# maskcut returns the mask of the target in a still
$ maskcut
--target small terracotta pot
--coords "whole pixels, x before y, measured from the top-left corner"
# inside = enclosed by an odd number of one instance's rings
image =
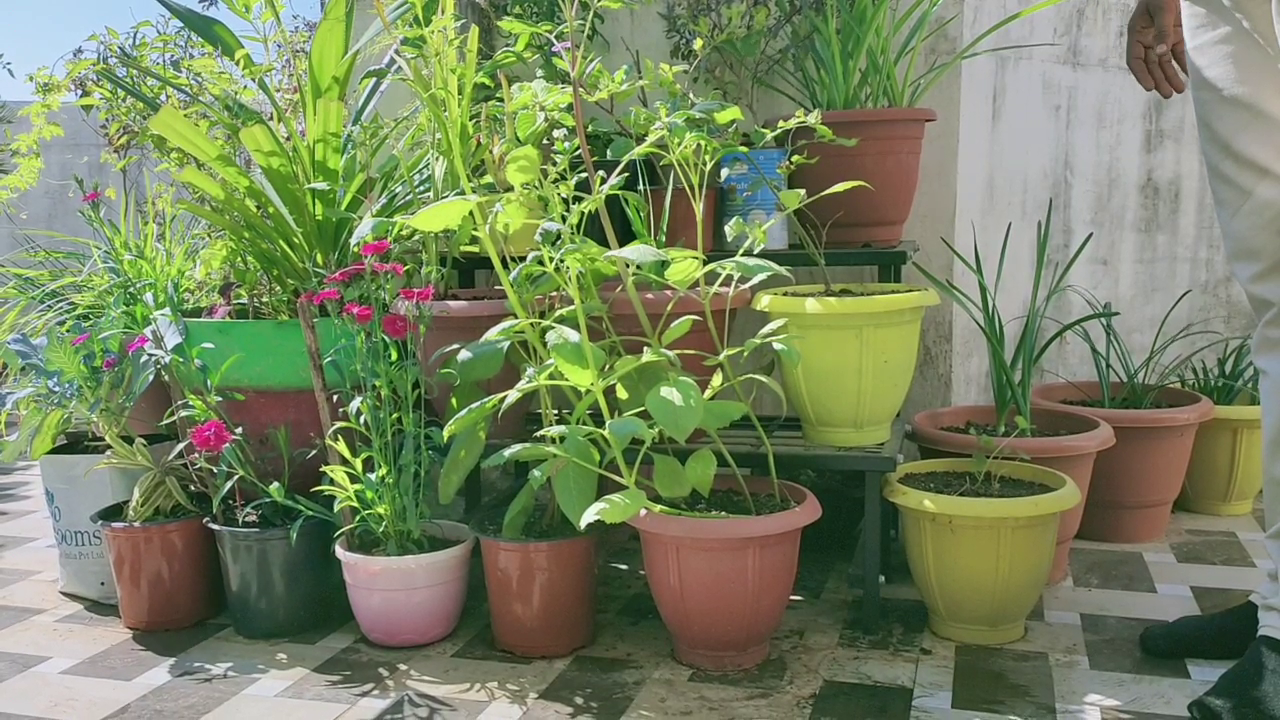
[[[103,531],[119,598],[119,607],[122,624],[129,629],[147,632],[183,629],[216,616],[223,608],[223,595],[217,550],[213,534],[205,525],[202,517],[191,517],[178,520],[139,524],[122,522],[124,503],[116,503],[93,514],[91,521],[99,525]]]
[[[498,648],[518,656],[536,658],[563,657],[591,643],[594,632],[597,557],[596,553],[597,537],[593,534],[563,539],[540,541],[511,540],[481,536],[480,541],[494,642]]]
[[[924,108],[888,108],[864,110],[827,111],[822,112],[822,123],[839,138],[859,140],[853,147],[811,142],[815,136],[811,130],[799,129],[792,134],[792,149],[807,156],[815,162],[801,165],[791,174],[791,185],[806,190],[808,197],[813,197],[839,183],[854,180],[866,182],[870,187],[856,188],[824,197],[810,203],[798,216],[812,227],[825,230],[825,247],[897,246],[902,241],[904,224],[910,215],[918,187],[925,124],[937,120],[937,112]]]
[[[694,315],[700,318],[687,333],[666,347],[674,351],[693,351],[714,355],[719,352],[711,328],[706,324],[702,298],[694,291],[666,290],[638,290],[641,304],[655,332],[659,336],[673,322],[685,315]],[[643,326],[629,295],[615,283],[601,290],[601,299],[607,303],[610,322],[615,333],[622,337],[644,338]],[[730,327],[737,310],[751,302],[752,293],[750,289],[738,288],[732,294],[726,289],[717,289],[710,300],[710,309],[716,325],[716,334],[722,344],[726,342],[725,329]],[[705,355],[680,353],[679,357],[684,370],[699,380],[710,380],[717,367],[704,364]],[[625,352],[637,354],[643,351],[647,343],[641,339],[622,341],[622,347]]]
[[[662,238],[663,219],[666,218],[665,231],[665,247],[684,247],[704,254],[713,248],[716,224],[717,194],[715,187],[703,190],[701,203],[702,221],[702,232],[698,233],[698,219],[690,192],[683,187],[672,188],[669,208],[666,203],[667,187],[654,187],[647,190],[652,220],[658,230],[657,237]]]
[[[135,403],[126,420],[126,426],[130,433],[136,437],[164,433],[166,429],[160,428],[173,405],[168,388],[162,379],[157,377],[146,388]]]
[[[1041,408],[1033,413],[1033,424],[1047,431],[1072,433],[1068,435],[993,440],[1001,450],[996,456],[1016,460],[1024,459],[1032,464],[1062,472],[1076,484],[1083,499],[1087,497],[1098,453],[1115,445],[1115,434],[1110,426],[1094,417],[1075,411]],[[994,406],[954,406],[920,412],[911,420],[910,439],[919,447],[922,460],[969,457],[978,452],[987,452],[975,436],[943,430],[947,427],[963,426],[968,422],[991,425],[997,417]],[[1070,545],[1078,532],[1085,505],[1083,500],[1073,508],[1062,513],[1059,523],[1054,561],[1049,581],[1051,585],[1061,582],[1067,576]]]
[[[1156,399],[1171,407],[1137,410],[1095,408],[1072,405],[1068,401],[1097,398],[1100,387],[1098,382],[1048,383],[1032,390],[1036,406],[1083,413],[1102,420],[1115,430],[1116,444],[1099,454],[1095,463],[1094,474],[1078,534],[1081,538],[1103,542],[1126,543],[1154,542],[1163,538],[1185,476],[1198,426],[1213,415],[1214,406],[1208,399],[1194,392],[1174,387],[1161,388]],[[1118,392],[1122,387],[1117,383],[1113,388]]]
[[[816,498],[804,487],[783,481],[782,487],[799,505],[784,512],[755,517],[699,518],[644,512],[629,522],[640,534],[646,577],[659,613],[672,636],[676,659],[685,664],[710,671],[731,671],[752,668],[767,659],[771,637],[781,622],[795,583],[802,529],[818,520],[823,512]],[[757,493],[771,490],[770,482],[751,478],[747,484]]]
[[[436,300],[426,305],[431,321],[426,332],[421,333],[420,351],[425,377],[433,379],[438,378],[440,369],[456,352],[442,354],[435,362],[430,361],[441,350],[452,345],[464,345],[480,339],[487,331],[512,314],[502,289],[470,289],[451,292],[459,299]],[[520,437],[524,434],[524,420],[532,398],[526,397],[495,420],[490,429],[489,437],[493,439],[508,439]],[[515,386],[519,379],[519,371],[509,355],[507,362],[498,374],[481,384],[480,389],[486,396],[502,392]],[[441,419],[448,419],[454,387],[445,382],[435,381],[432,402]]]

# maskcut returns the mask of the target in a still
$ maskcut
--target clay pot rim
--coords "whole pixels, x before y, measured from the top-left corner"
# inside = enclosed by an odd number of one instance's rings
[[[122,501],[106,506],[91,514],[89,522],[106,530],[129,533],[170,532],[175,530],[175,526],[185,523],[197,522],[203,525],[204,515],[196,514],[180,518],[150,521],[141,523],[134,523],[121,520],[105,520],[100,516],[105,512],[117,507],[123,509],[128,501]]]
[[[822,516],[822,509],[816,497],[806,487],[787,481],[778,482],[793,500],[800,501],[796,507],[774,514],[750,517],[690,517],[664,514],[642,510],[640,515],[626,522],[642,533],[698,540],[718,540],[722,541],[745,540],[783,534],[799,530],[817,521]],[[747,479],[749,489],[755,492],[766,492],[772,489],[769,479]]]
[[[439,535],[445,539],[460,540],[458,544],[439,551],[394,557],[369,555],[347,549],[345,537],[340,538],[334,545],[334,553],[343,564],[376,565],[388,570],[401,569],[419,569],[423,567],[451,561],[461,554],[470,554],[476,542],[476,535],[465,524],[446,520],[431,520],[426,527],[439,527],[442,531]]]
[[[479,288],[477,289],[461,289],[449,291],[451,295],[456,295],[460,299],[447,299],[433,300],[422,305],[430,310],[430,314],[458,317],[483,317],[504,316],[512,312],[504,291],[500,288]],[[471,299],[467,296],[488,296],[496,293],[501,293],[505,296],[501,299],[482,298]]]
[[[1058,382],[1039,385],[1032,389],[1033,405],[1088,414],[1099,419],[1115,428],[1146,428],[1197,425],[1213,417],[1216,408],[1207,397],[1186,389],[1172,386],[1160,388],[1156,396],[1163,398],[1173,396],[1188,402],[1169,408],[1125,409],[1097,408],[1073,405],[1050,398],[1069,397],[1091,397],[1097,394],[1090,392],[1090,388],[1096,389],[1101,385],[1096,381],[1079,382]],[[1113,383],[1113,387],[1119,388],[1121,383]]]
[[[781,314],[832,315],[859,315],[931,307],[940,304],[941,300],[934,289],[926,286],[897,283],[833,283],[832,287],[838,289],[857,289],[906,288],[909,292],[862,296],[836,297],[806,297],[786,293],[811,292],[823,289],[821,284],[792,285],[761,291],[754,299],[753,306],[756,310]]]
[[[531,539],[523,538],[512,539],[487,535],[473,530],[480,544],[485,545],[500,546],[505,550],[510,551],[517,548],[531,552],[537,552],[554,546],[580,542],[589,542],[594,543],[598,541],[599,532],[594,532],[590,530],[570,537],[542,538]]]
[[[1116,440],[1114,431],[1110,425],[1096,417],[1082,412],[1054,407],[1038,407],[1033,418],[1037,423],[1050,427],[1064,420],[1074,425],[1091,425],[1090,429],[1061,436],[1002,439],[995,440],[998,447],[1004,447],[1000,455],[1011,456],[1025,455],[1032,459],[1077,456],[1095,454],[1113,446]],[[916,444],[945,451],[969,454],[981,449],[978,439],[972,436],[943,430],[942,426],[961,425],[975,417],[995,417],[995,408],[991,405],[966,405],[943,407],[920,412],[913,417],[909,429],[909,438]]]
[[[920,107],[891,107],[887,108],[854,109],[844,110],[820,110],[822,124],[841,123],[888,122],[916,121],[923,122],[932,122],[938,120],[938,115],[936,111],[930,108]]]
[[[1215,405],[1212,419],[1225,421],[1246,423],[1261,422],[1262,410],[1260,405]]]
[[[903,476],[942,470],[953,470],[959,467],[971,467],[973,460],[969,458],[944,458],[905,463],[883,481],[883,497],[896,505],[932,515],[990,519],[1011,519],[1037,517],[1065,512],[1080,504],[1083,495],[1076,484],[1068,475],[1049,467],[1007,459],[991,459],[987,467],[993,471],[1010,477],[1055,487],[1052,492],[1026,497],[1001,498],[961,497],[945,495],[911,488],[898,482]]]
[[[291,526],[266,528],[245,528],[220,525],[211,517],[205,516],[204,521],[205,526],[216,533],[234,537],[238,540],[248,540],[252,538],[263,541],[269,541],[289,537]],[[326,522],[323,518],[315,517],[310,517],[302,521],[303,526]]]

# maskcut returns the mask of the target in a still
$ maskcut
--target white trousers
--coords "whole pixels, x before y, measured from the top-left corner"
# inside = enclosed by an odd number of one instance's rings
[[[1183,25],[1187,46],[1192,94],[1203,152],[1218,219],[1233,272],[1246,293],[1258,323],[1253,342],[1253,358],[1260,371],[1264,442],[1264,500],[1267,531],[1265,545],[1273,563],[1280,563],[1280,42],[1277,38],[1280,21],[1280,0],[1183,0]],[[1264,585],[1251,598],[1259,606],[1260,634],[1280,639],[1280,584],[1273,566]]]

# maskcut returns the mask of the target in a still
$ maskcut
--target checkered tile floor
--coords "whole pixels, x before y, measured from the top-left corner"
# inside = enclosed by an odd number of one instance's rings
[[[275,643],[241,640],[224,621],[173,633],[133,634],[119,627],[113,608],[79,603],[57,593],[55,552],[34,466],[0,468],[0,720],[62,719],[351,720],[379,718],[483,719],[552,718],[747,720],[818,718],[834,720],[981,719],[1152,719],[1185,717],[1185,706],[1223,671],[1227,663],[1155,661],[1139,655],[1135,636],[1148,623],[1238,603],[1261,578],[1267,562],[1255,517],[1224,519],[1179,514],[1166,543],[1130,547],[1077,542],[1072,555],[1073,579],[1046,592],[1023,640],[1000,648],[957,646],[925,631],[925,610],[909,583],[885,587],[887,623],[875,637],[858,632],[857,601],[847,588],[847,563],[831,553],[805,551],[793,601],[769,662],[751,672],[723,677],[690,670],[672,660],[666,635],[645,587],[635,540],[615,543],[601,569],[598,638],[573,658],[532,662],[494,651],[488,636],[482,586],[473,587],[469,609],[454,636],[429,648],[396,651],[370,646],[350,624]]]

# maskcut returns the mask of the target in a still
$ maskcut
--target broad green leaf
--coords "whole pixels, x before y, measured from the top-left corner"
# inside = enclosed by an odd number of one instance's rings
[[[599,380],[599,371],[607,360],[604,350],[595,345],[586,345],[566,342],[553,345],[550,350],[556,368],[568,381],[581,388],[590,388]]]
[[[672,260],[664,272],[664,278],[670,283],[680,288],[687,288],[697,281],[702,272],[704,265],[702,259],[690,257],[683,257]]]
[[[717,124],[726,125],[744,120],[744,116],[742,111],[738,106],[734,105],[720,110],[713,114],[712,118]]]
[[[480,340],[472,342],[460,349],[452,361],[452,365],[461,383],[473,383],[488,380],[496,376],[503,368],[509,343],[505,340]]]
[[[693,490],[705,497],[708,497],[713,486],[718,464],[717,459],[713,451],[708,448],[701,448],[693,453],[686,461],[684,469],[687,480]]]
[[[787,210],[793,210],[797,209],[803,204],[806,194],[805,189],[784,189],[776,193],[782,206]]]
[[[475,400],[461,407],[448,421],[443,429],[443,438],[448,441],[455,436],[465,433],[471,429],[479,427],[484,428],[486,433],[493,413],[496,409],[498,402],[496,398],[488,396],[481,392],[475,396]]]
[[[547,446],[539,443],[518,443],[504,447],[483,460],[482,467],[489,468],[503,465],[509,462],[525,462],[535,460],[545,460],[555,456],[554,451]]]
[[[451,231],[457,230],[461,223],[471,212],[478,202],[477,198],[473,196],[455,196],[438,201],[424,208],[413,215],[407,222],[409,226],[422,232],[431,233]]]
[[[721,430],[728,427],[746,414],[748,409],[745,404],[737,401],[713,399],[705,402],[700,427],[712,432]]]
[[[668,499],[680,499],[688,496],[692,490],[692,485],[686,475],[685,467],[676,459],[667,455],[655,454],[652,456],[653,466],[653,482],[654,486],[662,497]]]
[[[542,156],[540,150],[533,146],[522,146],[510,152],[507,156],[504,170],[507,182],[517,189],[530,184],[537,182],[541,175],[541,168]]]
[[[531,482],[526,482],[509,505],[505,514],[502,529],[502,536],[507,539],[519,539],[523,537],[525,527],[535,508],[536,486]]]
[[[689,377],[677,377],[655,387],[646,394],[645,405],[650,414],[667,435],[677,442],[684,443],[702,421],[705,402],[697,383]]]
[[[692,315],[686,315],[678,318],[671,322],[661,335],[660,342],[664,347],[669,346],[687,334],[692,328],[695,323],[701,320],[698,316]]]
[[[549,349],[562,344],[572,344],[576,345],[581,343],[582,336],[576,329],[563,325],[553,325],[546,332],[544,336],[544,341]]]
[[[452,502],[479,461],[485,448],[488,428],[486,424],[472,427],[469,431],[454,437],[440,471],[439,484],[439,492],[440,502],[447,505]]]
[[[633,518],[644,508],[647,502],[647,498],[644,491],[637,488],[629,488],[604,496],[588,507],[582,516],[579,527],[584,529],[593,522],[600,521],[611,524],[616,524],[624,522]]]
[[[552,489],[560,509],[570,521],[579,526],[584,514],[596,499],[598,492],[598,477],[599,457],[595,447],[577,433],[568,435],[562,448],[574,461],[566,462],[551,476]]]
[[[617,258],[636,265],[664,262],[668,258],[662,251],[651,245],[640,243],[634,243],[625,247],[604,253],[605,258]]]
[[[613,418],[607,422],[605,429],[607,433],[614,441],[616,445],[623,447],[630,444],[635,439],[647,437],[649,433],[649,429],[643,421],[633,416]]]
[[[308,70],[307,77],[312,101],[323,99],[344,99],[354,67],[355,55],[350,52],[353,30],[355,0],[328,0],[323,4],[322,13],[313,36],[308,59]]]
[[[184,26],[202,39],[242,70],[252,69],[255,65],[252,57],[236,34],[223,22],[172,0],[157,0],[168,12]]]

